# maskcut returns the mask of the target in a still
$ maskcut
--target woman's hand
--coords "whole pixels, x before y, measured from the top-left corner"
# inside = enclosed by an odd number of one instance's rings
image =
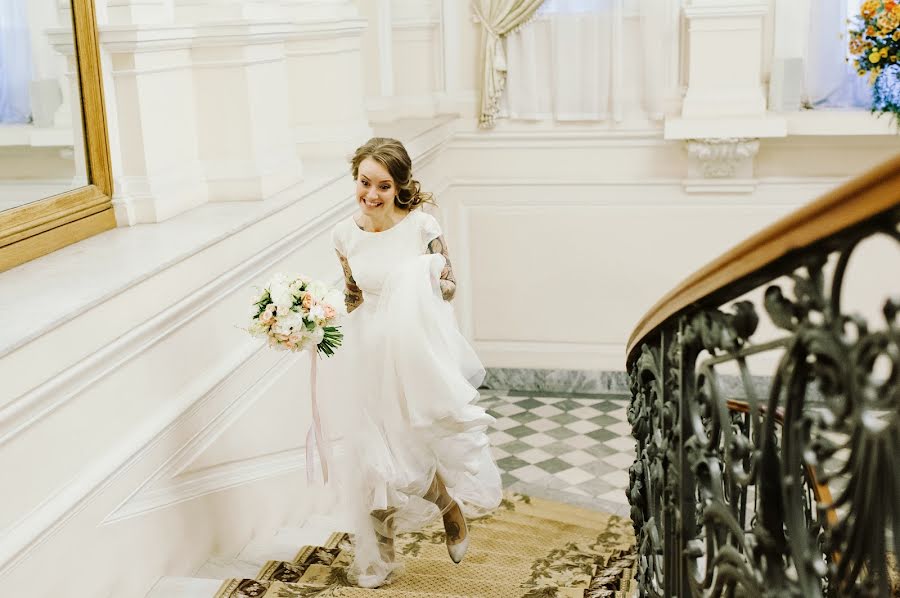
[[[456,289],[456,283],[451,264],[446,244],[441,235],[433,240],[428,245],[428,253],[433,254],[441,254],[445,259],[445,266],[441,272],[440,281],[441,292],[444,300],[449,301],[453,299]]]

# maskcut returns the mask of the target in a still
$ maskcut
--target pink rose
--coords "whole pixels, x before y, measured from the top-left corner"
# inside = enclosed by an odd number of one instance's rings
[[[259,316],[258,318],[261,323],[266,325],[270,324],[274,321],[275,305],[271,302]]]
[[[333,319],[336,315],[336,310],[331,306],[329,305],[325,307],[325,315],[328,320]]]
[[[309,310],[313,303],[312,295],[310,293],[306,293],[303,298],[302,302],[302,306],[303,308]]]

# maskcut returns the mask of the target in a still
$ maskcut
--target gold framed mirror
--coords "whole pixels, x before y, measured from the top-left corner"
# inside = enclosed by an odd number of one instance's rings
[[[93,0],[52,0],[42,7],[40,2],[18,0],[20,13],[12,16],[20,22],[12,33],[2,32],[7,40],[20,39],[19,47],[7,52],[21,65],[28,63],[31,79],[16,83],[22,91],[18,119],[14,108],[6,124],[0,121],[0,188],[6,201],[0,204],[0,272],[116,226],[111,199],[113,189],[100,63],[98,35]],[[51,88],[58,104],[68,94],[70,118],[68,124],[38,123],[40,119],[52,121],[47,115],[39,116],[41,108],[35,96],[50,97],[41,91]],[[62,74],[46,80],[51,86],[40,87],[35,74],[41,55],[47,64],[55,60]],[[41,9],[58,11],[58,22],[64,26],[45,27],[40,14]],[[58,111],[67,111],[64,104]],[[66,26],[71,18],[71,29]]]

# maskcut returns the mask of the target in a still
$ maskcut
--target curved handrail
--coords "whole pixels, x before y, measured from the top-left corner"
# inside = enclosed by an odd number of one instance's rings
[[[794,251],[825,240],[838,233],[867,221],[893,208],[900,208],[900,154],[830,192],[749,238],[690,276],[656,303],[637,324],[629,340],[626,353],[628,367],[632,363],[641,344],[659,327],[691,306],[712,303],[720,304],[751,290],[757,283],[755,274],[787,256]]]

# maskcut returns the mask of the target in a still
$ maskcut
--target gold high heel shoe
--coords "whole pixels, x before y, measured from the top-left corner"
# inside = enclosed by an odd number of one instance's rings
[[[453,544],[450,543],[450,534],[447,532],[445,523],[446,542],[448,552],[453,562],[457,564],[461,562],[467,550],[469,543],[469,532],[466,520],[462,510],[457,502],[453,501],[450,507],[455,506],[458,508],[463,522],[463,529],[465,537],[461,542]]]

